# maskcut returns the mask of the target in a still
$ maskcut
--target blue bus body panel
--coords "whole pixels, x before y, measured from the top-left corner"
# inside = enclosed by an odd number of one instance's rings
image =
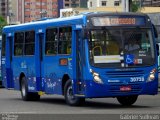
[[[68,74],[71,78],[72,74],[72,71],[69,70],[69,66],[68,65],[66,66],[61,66],[59,63],[60,58],[65,58],[67,59],[71,57],[69,56],[65,56],[61,55],[63,56],[48,56],[44,57],[44,67],[42,68],[44,71],[42,77],[43,81],[44,79],[44,84],[45,92],[49,94],[62,94],[62,77],[65,75],[63,74]]]
[[[13,75],[13,73],[11,61],[11,52],[10,48],[11,50],[10,45],[12,46],[12,44],[11,44],[13,39],[12,38],[7,36],[6,39],[6,54],[5,65],[6,77],[4,76],[6,78],[3,78],[7,81],[4,82],[5,87],[8,88],[14,88]]]
[[[13,67],[13,77],[14,81],[15,89],[18,90],[20,89],[19,80],[20,73],[24,73],[26,76],[27,81],[28,79],[28,85],[29,91],[36,91],[36,80],[35,65],[35,57],[30,56],[26,57],[28,56],[24,57],[13,57],[13,63],[12,61]]]
[[[5,65],[6,61],[5,57],[2,57],[1,62],[1,67],[2,81],[2,86],[6,87],[7,85],[7,84],[6,81],[7,83],[6,76],[6,69]]]

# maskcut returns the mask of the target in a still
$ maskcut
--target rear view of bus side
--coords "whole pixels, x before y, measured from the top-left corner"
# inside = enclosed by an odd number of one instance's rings
[[[139,95],[157,95],[158,83],[157,56],[154,37],[154,33],[150,19],[144,14],[122,13],[87,13],[80,15],[64,18],[50,19],[42,21],[32,22],[18,25],[8,26],[3,29],[2,42],[2,84],[8,89],[13,88],[21,91],[22,99],[26,101],[29,100],[39,100],[42,94],[55,94],[64,95],[67,104],[72,105],[79,105],[85,102],[85,98],[91,98],[114,97],[123,105],[131,105],[135,103]]]

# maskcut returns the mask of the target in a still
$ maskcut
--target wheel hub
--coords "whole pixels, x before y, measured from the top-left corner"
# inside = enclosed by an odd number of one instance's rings
[[[71,85],[68,89],[67,94],[68,99],[73,100],[76,98],[74,97],[72,88]]]
[[[22,84],[22,95],[25,96],[26,95],[26,91],[25,86],[26,85]]]

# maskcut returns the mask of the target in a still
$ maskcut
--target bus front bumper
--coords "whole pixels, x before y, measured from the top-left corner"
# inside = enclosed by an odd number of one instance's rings
[[[85,94],[86,98],[93,98],[110,97],[124,96],[135,95],[156,95],[158,92],[158,82],[156,81],[154,81],[146,83],[147,82],[140,83],[124,84],[99,84],[94,82],[94,81],[89,80],[87,81],[86,82]],[[128,85],[130,89],[131,88],[132,89],[127,90],[123,90],[123,88],[121,91],[121,87],[127,87]]]

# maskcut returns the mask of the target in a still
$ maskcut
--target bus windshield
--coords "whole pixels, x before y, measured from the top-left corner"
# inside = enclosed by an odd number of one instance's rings
[[[126,28],[122,29],[111,29],[99,30],[101,29],[95,30],[90,30],[89,48],[90,58],[90,62],[92,66],[99,67],[129,67],[148,66],[153,65],[155,60],[154,52],[154,48],[152,34],[150,29],[138,28],[140,29],[134,28],[136,29],[130,28]]]

